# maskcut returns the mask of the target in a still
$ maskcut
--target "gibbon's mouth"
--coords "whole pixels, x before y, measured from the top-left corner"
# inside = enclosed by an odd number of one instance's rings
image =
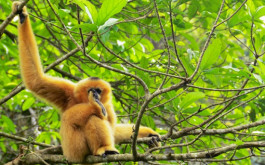
[[[88,90],[88,93],[91,92],[93,93],[93,97],[98,105],[101,107],[103,115],[106,116],[106,110],[104,106],[100,101],[100,96],[101,90],[99,88],[93,89],[95,88],[92,88]]]

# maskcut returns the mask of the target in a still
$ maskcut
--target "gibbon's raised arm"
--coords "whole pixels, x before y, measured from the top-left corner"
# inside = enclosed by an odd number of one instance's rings
[[[32,91],[37,96],[44,99],[58,107],[59,109],[64,110],[67,108],[68,102],[72,100],[73,96],[74,87],[75,85],[71,82],[63,79],[57,78],[52,77],[44,74],[40,60],[38,49],[33,32],[31,26],[29,17],[25,6],[22,11],[17,11],[17,8],[20,3],[15,1],[13,4],[13,11],[19,14],[20,19],[18,27],[18,36],[19,48],[20,64],[23,81],[26,87]]]

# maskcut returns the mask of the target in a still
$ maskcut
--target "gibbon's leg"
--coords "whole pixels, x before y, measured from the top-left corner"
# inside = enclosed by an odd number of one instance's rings
[[[81,128],[77,126],[71,125],[69,123],[65,122],[62,121],[60,130],[60,134],[62,138],[61,145],[62,145],[63,153],[67,160],[71,162],[75,162],[77,161],[79,162],[84,161],[85,156],[89,154],[90,154],[89,151],[84,134],[84,132]]]
[[[86,155],[91,154],[90,149],[88,148],[86,136],[85,135],[86,129],[91,129],[86,127],[86,124],[92,116],[97,115],[97,117],[102,117],[97,119],[102,120],[106,118],[102,113],[102,111],[98,105],[98,107],[92,104],[93,102],[90,103],[76,104],[63,113],[61,123],[60,134],[62,138],[61,142],[64,156],[66,157],[68,161],[83,161]],[[91,94],[88,95],[92,95],[92,92]]]
[[[109,123],[107,120],[103,120],[95,116],[91,116],[87,122],[85,128],[85,135],[89,148],[93,155],[105,156],[108,155],[113,154],[117,154],[119,153],[117,149],[115,147],[113,133]]]
[[[75,84],[69,81],[63,79],[51,77],[44,74],[40,60],[39,54],[37,46],[33,32],[31,26],[29,17],[25,6],[22,11],[18,11],[18,7],[21,2],[15,1],[17,2],[13,2],[13,7],[12,5],[13,12],[19,14],[20,19],[18,27],[18,35],[19,51],[21,72],[22,76],[25,86],[29,89],[36,95],[42,98],[55,105],[59,108],[65,110],[67,107],[68,102],[72,100],[74,88]]]
[[[132,137],[134,125],[132,124],[116,124],[114,132],[115,143],[118,144],[123,141],[126,140],[130,140]],[[156,146],[160,146],[160,143],[157,141],[161,141],[160,136],[158,133],[151,129],[152,128],[140,126],[140,127],[137,139],[138,138],[149,137],[153,137],[152,140],[147,144],[151,147]]]

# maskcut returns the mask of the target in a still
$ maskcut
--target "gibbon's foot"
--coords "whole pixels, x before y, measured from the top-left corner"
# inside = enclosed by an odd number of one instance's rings
[[[21,25],[22,24],[23,24],[26,19],[26,18],[28,15],[26,9],[26,7],[22,7],[24,8],[20,10],[18,10],[18,6],[22,3],[18,1],[14,1],[16,2],[13,2],[12,7],[12,9],[14,13],[19,15]]]
[[[151,148],[162,146],[161,145],[160,141],[162,141],[159,135],[153,134],[151,134],[147,137],[152,137],[152,139],[147,143],[150,149]]]
[[[104,158],[108,155],[112,155],[119,154],[119,152],[115,151],[105,151],[104,155],[103,153],[102,156]]]
[[[94,155],[103,156],[101,157],[106,157],[108,155],[119,154],[118,150],[116,148],[109,146],[105,146],[103,147],[102,147],[98,149],[96,154]]]

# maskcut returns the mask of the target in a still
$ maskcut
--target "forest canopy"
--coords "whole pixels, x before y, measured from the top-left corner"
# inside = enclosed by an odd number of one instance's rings
[[[135,124],[135,131],[141,125],[150,127],[161,135],[161,146],[149,149],[146,144],[152,138],[135,139],[135,137],[116,146],[120,154],[103,158],[89,155],[85,161],[89,163],[106,162],[114,162],[111,164],[130,164],[134,161],[155,164],[203,163],[208,164],[260,164],[264,163],[265,135],[265,90],[265,1],[259,0],[107,0],[23,0],[28,10],[44,70],[48,75],[65,78],[74,82],[90,77],[98,77],[110,83],[113,91],[113,102],[115,111],[118,117],[118,123],[128,123]],[[24,156],[22,162],[29,164],[67,163],[63,156],[59,146],[61,138],[59,133],[60,125],[60,117],[57,109],[37,98],[24,86],[21,78],[17,37],[17,29],[18,19],[12,11],[12,0],[0,1],[0,117],[0,165],[9,162],[20,156]]]

